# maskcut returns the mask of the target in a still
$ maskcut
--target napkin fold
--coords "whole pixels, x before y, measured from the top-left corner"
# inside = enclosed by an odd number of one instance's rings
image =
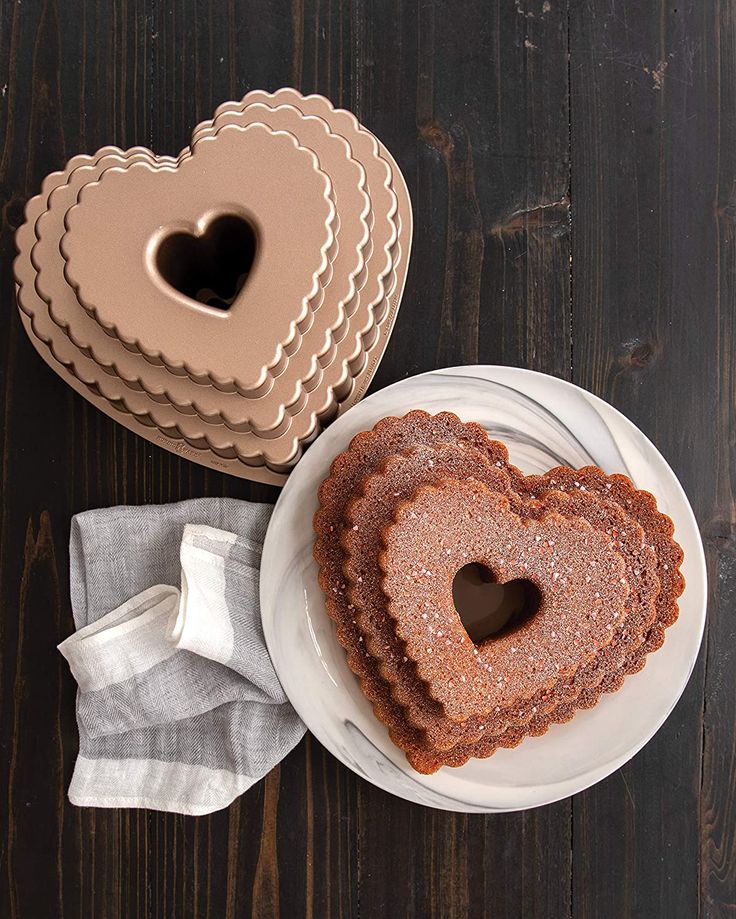
[[[261,549],[272,506],[209,497],[170,505],[107,508],[85,512],[73,518],[70,542],[72,607],[77,631],[58,646],[79,685],[77,704],[80,749],[69,791],[72,804],[101,807],[141,807],[187,814],[204,814],[223,808],[272,769],[300,741],[305,729],[283,692],[267,652],[261,625],[258,590]]]

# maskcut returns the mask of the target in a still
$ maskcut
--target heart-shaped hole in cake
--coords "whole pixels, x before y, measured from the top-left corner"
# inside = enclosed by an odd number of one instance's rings
[[[471,563],[462,567],[453,578],[453,601],[464,628],[473,642],[478,645],[489,639],[492,640],[513,632],[537,613],[541,604],[541,595],[535,584],[527,579],[518,579],[502,584],[496,581],[490,569],[479,563]]]
[[[165,236],[158,245],[155,258],[156,269],[167,283],[189,299],[219,310],[228,310],[246,282],[254,262],[258,245],[256,231],[248,220],[237,214],[225,214],[214,218],[200,235],[179,231]]]

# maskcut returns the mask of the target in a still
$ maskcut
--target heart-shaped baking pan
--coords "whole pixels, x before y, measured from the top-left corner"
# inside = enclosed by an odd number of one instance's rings
[[[105,368],[112,368],[137,388],[142,388],[158,401],[168,401],[186,413],[196,412],[204,420],[214,424],[226,424],[235,431],[264,430],[270,438],[284,431],[272,429],[284,423],[284,399],[275,404],[279,393],[270,391],[267,398],[241,398],[237,392],[224,393],[208,386],[192,387],[187,379],[168,373],[165,368],[147,368],[144,376],[139,379],[140,362],[112,336],[100,337],[94,325],[85,314],[80,314],[78,302],[66,283],[57,240],[63,229],[64,214],[74,201],[79,190],[91,180],[90,176],[101,173],[110,166],[139,160],[142,153],[126,158],[119,156],[106,155],[93,166],[81,166],[70,175],[66,184],[56,189],[50,197],[48,209],[38,221],[36,231],[39,240],[34,247],[32,258],[38,269],[36,288],[49,305],[53,317],[78,345],[89,352],[89,336],[95,336],[98,342],[92,355]],[[367,238],[367,228],[362,219],[357,222],[343,221],[336,234],[339,250],[332,264],[332,276],[342,275],[342,268],[359,231],[360,239]],[[339,187],[340,199],[355,205],[359,214],[366,197],[358,183],[353,187]],[[330,308],[336,312],[342,309],[340,301],[332,308],[330,301],[338,284],[330,284],[319,314],[320,322],[313,324],[305,334],[305,339],[318,329]],[[288,374],[282,374],[276,380],[295,380],[291,388],[296,389],[296,367],[291,366]],[[352,178],[359,182],[363,170],[353,162]],[[346,271],[343,288],[354,286]],[[352,240],[346,235],[352,226]],[[339,149],[344,153],[345,141]]]
[[[107,374],[95,376],[95,368],[91,368],[90,380],[90,364],[83,355],[72,350],[72,355],[70,360],[68,342],[62,341],[57,343],[55,352],[57,359],[66,352],[65,365],[70,366],[75,363],[88,371],[83,376],[84,381],[96,391],[100,388],[115,406],[129,412],[149,425],[154,423],[171,436],[179,436],[176,426],[176,421],[164,406],[153,406],[155,413],[151,412],[149,400],[143,399],[135,382],[135,377],[128,381],[128,390],[115,383],[115,367],[106,367]],[[54,335],[53,324],[49,325],[48,318],[43,312],[37,312],[35,320],[36,333],[40,332],[42,339],[47,340]],[[222,428],[211,428],[204,426],[218,435],[219,442],[211,444],[219,455],[229,455],[230,442],[222,442]],[[100,334],[100,330],[87,315],[83,316],[103,343],[111,342],[118,346],[118,352],[131,357],[115,339]],[[20,288],[20,304],[31,315],[34,311],[34,298],[31,291]],[[188,437],[193,447],[202,447],[202,440],[207,440],[208,434],[197,433]],[[80,172],[90,167],[90,157],[80,157],[73,162]],[[247,461],[261,464],[258,459],[259,450],[256,445],[247,451]],[[245,437],[240,437],[237,445],[241,456],[245,449],[244,443]],[[158,368],[151,367],[148,372],[160,371],[171,380],[178,379]],[[121,152],[103,150],[105,160]],[[29,220],[32,206],[37,203],[35,199],[29,206]],[[49,178],[45,184],[50,184],[58,175]],[[140,152],[135,152],[133,156],[141,156]],[[19,244],[23,235],[19,234]]]
[[[320,96],[303,97],[291,89],[270,95],[258,92],[225,107],[229,120],[196,129],[194,143],[176,158],[155,156],[141,147],[126,151],[106,147],[93,157],[76,156],[63,172],[46,177],[41,194],[27,204],[27,221],[17,234],[16,278],[22,318],[36,348],[48,363],[89,400],[137,433],[204,464],[255,480],[280,483],[324,422],[355,402],[365,391],[388,340],[403,289],[411,237],[411,208],[403,179],[387,150],[348,113],[336,110]],[[306,316],[274,365],[267,368],[266,379],[247,396],[237,390],[243,378],[226,370],[213,386],[211,368],[173,359],[167,367],[162,355],[141,353],[140,342],[122,341],[113,328],[103,328],[93,307],[67,283],[59,245],[73,240],[75,214],[81,214],[85,195],[91,196],[132,168],[181,175],[185,164],[230,134],[233,138],[255,130],[273,135],[314,157],[313,169],[327,176],[326,199],[334,209],[332,240],[325,248],[320,283],[308,300]],[[155,280],[169,297],[188,298],[187,309],[217,322],[230,318],[240,299],[251,293],[259,256],[259,237],[248,209],[212,206],[192,223],[170,227],[140,257],[160,255]],[[177,247],[195,267],[177,267]],[[339,243],[340,233],[354,254],[351,263]]]
[[[371,347],[374,343],[376,337],[374,333],[368,343]],[[382,308],[381,311],[376,310],[379,319],[383,319],[383,315],[384,311]],[[365,359],[358,359],[362,361],[358,366],[358,370],[365,365]],[[394,282],[392,285],[392,292],[396,293],[396,286],[397,286]],[[367,132],[363,131],[362,133],[364,138],[370,136]],[[226,417],[225,422],[229,423]],[[353,368],[353,372],[355,372],[356,368]],[[321,411],[322,406],[318,407]],[[408,222],[405,220],[404,225]],[[311,101],[313,102],[316,100],[312,99]],[[348,116],[346,117],[350,118],[353,116]],[[375,139],[373,139],[374,145],[375,143]],[[344,115],[347,113],[341,113]],[[384,327],[385,329],[385,322]],[[349,127],[349,121],[348,124]],[[344,379],[344,374],[343,377]],[[144,382],[145,385],[145,381]]]
[[[37,234],[40,238],[34,249],[33,258],[39,269],[38,288],[44,299],[53,304],[52,313],[74,339],[73,328],[75,323],[86,329],[88,334],[95,334],[94,330],[85,327],[85,316],[80,317],[76,299],[71,296],[58,265],[60,255],[54,252],[65,205],[74,200],[78,188],[90,180],[90,166],[82,166],[70,176],[63,193],[58,189],[51,195],[48,212],[38,221]],[[187,413],[193,410],[208,422],[226,424],[235,430],[264,429],[266,425],[253,419],[257,411],[273,414],[273,396],[268,399],[247,402],[236,397],[229,399],[216,391],[213,395],[207,388],[199,388],[197,397],[190,403],[192,389],[167,373],[162,374],[163,385],[149,386],[152,376],[150,370],[141,381],[136,381],[137,362],[133,360],[133,373],[123,372],[123,376],[134,382],[137,388],[144,388],[159,402],[162,396]],[[322,417],[333,407],[329,396],[333,394],[339,398],[350,392],[352,381],[347,374],[347,364],[343,363],[339,373],[329,377],[324,372],[318,381],[321,387],[315,390],[315,381],[310,381],[299,391],[287,398],[289,414],[302,409],[308,392],[319,416]],[[118,361],[122,350],[114,338],[105,336],[93,355],[108,369]],[[364,313],[373,314],[373,302],[362,297],[361,306]],[[348,360],[353,371],[360,370],[365,365],[365,356],[359,353],[357,368]],[[116,160],[113,156],[107,156],[97,164],[100,170]],[[378,326],[373,323],[370,347],[375,343]],[[291,372],[278,378],[278,385],[293,378]],[[270,424],[274,427],[283,424],[283,412]],[[375,258],[376,224],[374,220],[372,258]],[[218,416],[217,407],[226,403],[228,409]],[[359,312],[355,317],[361,328],[366,328]],[[306,430],[313,428],[314,420],[310,416]],[[269,431],[269,437],[284,432],[282,426],[277,432]],[[242,416],[246,409],[252,416],[250,420]],[[347,357],[355,359],[355,348]],[[338,346],[345,351],[345,339]],[[177,394],[177,388],[186,390],[184,394]],[[66,303],[67,318],[62,315]],[[374,277],[368,272],[368,280]],[[45,290],[51,284],[53,289]]]
[[[71,384],[100,408],[138,433],[177,452],[219,469],[224,468],[222,461],[237,458],[240,462],[226,464],[229,472],[277,484],[284,480],[278,469],[266,469],[264,449],[273,441],[259,439],[254,434],[242,434],[233,438],[223,426],[209,425],[176,412],[169,403],[154,401],[131,381],[123,381],[112,367],[104,368],[105,372],[66,335],[53,321],[33,285],[21,284],[17,289],[24,322],[38,351],[60,373],[60,364],[72,375]],[[20,278],[22,266],[27,273],[33,265],[22,264],[23,254],[31,247],[26,238],[32,230],[34,215],[43,208],[43,195],[30,201],[27,210],[28,222],[19,231],[17,239],[21,253],[15,267]],[[114,339],[108,338],[86,313],[84,317],[92,325],[99,341],[114,341],[123,355],[132,356]],[[89,165],[90,157],[77,157],[74,165],[81,169]],[[121,155],[114,148],[101,151],[104,156]],[[167,373],[164,368],[150,366],[149,372]],[[246,469],[239,468],[244,462]]]
[[[192,379],[249,395],[262,392],[269,377],[283,372],[322,298],[321,278],[330,268],[329,252],[334,240],[335,206],[331,199],[332,184],[315,154],[287,132],[276,132],[259,123],[242,128],[227,125],[200,143],[174,167],[144,162],[109,169],[79,191],[78,202],[65,216],[66,232],[59,243],[66,262],[65,274],[81,305],[105,330],[155,363],[162,363],[175,372],[183,369]],[[215,218],[236,217],[252,226],[256,241],[254,261],[246,282],[228,310],[210,307],[172,286],[162,275],[162,260],[182,265],[184,252],[170,252],[171,244],[183,235],[202,236]],[[168,264],[168,274],[176,273],[175,264]]]

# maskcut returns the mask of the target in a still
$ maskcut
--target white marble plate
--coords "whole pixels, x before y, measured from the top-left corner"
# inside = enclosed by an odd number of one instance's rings
[[[341,761],[370,782],[409,801],[453,811],[482,812],[518,810],[553,802],[582,790],[609,775],[642,748],[670,714],[691,674],[702,638],[706,606],[706,572],[701,540],[691,507],[675,475],[651,442],[628,420],[604,401],[569,383],[540,373],[507,367],[471,366],[437,371],[404,380],[369,397],[344,414],[317,439],[291,475],[276,506],[265,543],[261,572],[262,617],[268,648],[286,693],[310,730]],[[353,436],[387,415],[401,415],[416,407],[433,412],[450,409],[464,420],[475,420],[508,446],[511,460],[527,473],[542,472],[561,462],[574,467],[594,463],[610,473],[623,472],[657,497],[659,507],[675,521],[675,535],[685,551],[683,573],[687,582],[677,623],[668,629],[664,648],[650,657],[644,671],[628,678],[620,692],[605,696],[593,710],[579,712],[571,723],[553,726],[544,737],[526,739],[516,750],[501,750],[487,760],[474,760],[459,769],[444,768],[430,777],[415,773],[374,716],[349,668],[326,614],[312,555],[312,523],[318,487],[336,454],[345,449]]]

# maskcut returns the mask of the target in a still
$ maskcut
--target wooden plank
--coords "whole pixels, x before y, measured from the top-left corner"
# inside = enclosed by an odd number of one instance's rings
[[[711,574],[720,573],[720,588],[710,616],[706,719],[707,765],[702,773],[704,654],[678,707],[658,735],[630,764],[574,801],[573,915],[578,916],[697,916],[702,896],[704,914],[722,915],[733,902],[733,867],[725,869],[726,851],[733,853],[733,773],[733,706],[721,694],[732,693],[734,670],[722,652],[734,629],[721,604],[734,600],[727,573],[732,569],[732,447],[733,240],[727,206],[734,178],[733,133],[727,113],[733,108],[732,70],[724,66],[724,53],[733,62],[732,5],[726,3],[717,15],[714,7],[591,0],[570,7],[573,242],[573,378],[619,407],[653,439],[679,475],[708,538]],[[700,804],[701,782],[708,782],[708,803]],[[713,680],[713,657],[719,677]]]
[[[697,418],[698,392],[710,408],[703,436],[713,440],[700,445],[694,469],[690,466],[689,486],[695,493],[708,556],[711,593],[706,651],[705,705],[703,715],[703,747],[699,816],[701,914],[708,919],[736,913],[736,700],[733,688],[736,683],[736,622],[733,612],[736,607],[736,503],[734,497],[736,458],[734,411],[736,404],[736,93],[733,82],[736,74],[736,10],[732,2],[717,4],[712,20],[704,23],[704,50],[694,63],[693,72],[703,100],[697,110],[704,136],[691,139],[709,159],[715,180],[708,178],[705,204],[715,205],[715,215],[703,208],[708,217],[707,251],[701,257],[708,274],[708,339],[702,343],[707,373],[697,377],[696,389],[691,398],[693,413]],[[704,478],[696,463],[709,461],[712,472]],[[693,284],[693,301],[699,308],[702,288]],[[700,337],[700,308],[696,309]],[[683,240],[683,254],[691,240]],[[682,271],[678,280],[686,280]]]
[[[2,565],[2,747],[10,757],[2,756],[3,786],[10,789],[2,822],[8,833],[0,910],[4,915],[115,914],[123,903],[145,903],[146,886],[129,887],[121,869],[121,835],[132,830],[133,839],[126,868],[132,878],[145,858],[147,815],[78,811],[65,804],[65,794],[76,749],[72,680],[53,646],[72,630],[68,596],[68,531],[70,514],[87,506],[126,500],[128,460],[125,450],[141,449],[114,426],[107,424],[81,400],[77,399],[38,361],[17,322],[10,270],[13,250],[12,232],[21,220],[23,200],[36,192],[44,174],[60,167],[72,153],[124,138],[136,102],[140,119],[145,120],[147,93],[137,98],[127,88],[146,81],[135,81],[135,49],[145,45],[145,11],[133,4],[120,11],[93,4],[79,5],[74,16],[65,16],[54,3],[3,4],[1,35],[8,51],[2,76],[9,112],[2,156],[2,184],[9,204],[2,227],[2,328],[4,379]]]

